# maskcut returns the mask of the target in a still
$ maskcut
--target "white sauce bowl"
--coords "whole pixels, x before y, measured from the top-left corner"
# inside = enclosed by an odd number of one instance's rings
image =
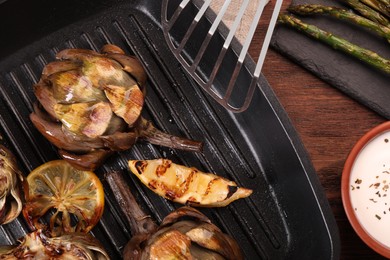
[[[364,135],[354,146],[345,163],[341,181],[343,205],[351,225],[362,240],[375,251],[384,256],[390,258],[390,121],[382,124],[374,128]]]

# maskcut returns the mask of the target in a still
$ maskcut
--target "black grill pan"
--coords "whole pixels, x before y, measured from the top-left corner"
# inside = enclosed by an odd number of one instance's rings
[[[0,132],[4,143],[16,154],[21,170],[25,175],[44,162],[59,158],[56,149],[38,133],[29,120],[35,98],[32,91],[32,85],[37,82],[44,65],[53,60],[56,52],[65,48],[75,47],[99,50],[105,43],[114,43],[129,53],[137,55],[147,70],[148,75],[146,107],[143,113],[161,129],[170,133],[204,141],[204,152],[200,154],[173,150],[139,142],[133,149],[112,157],[96,172],[105,186],[106,206],[102,221],[91,231],[104,245],[113,259],[120,258],[123,247],[131,236],[129,227],[122,221],[120,208],[103,178],[105,172],[116,170],[121,171],[143,209],[158,222],[171,211],[180,206],[159,197],[143,186],[127,169],[127,160],[166,157],[178,163],[217,173],[255,191],[249,198],[237,201],[225,208],[201,209],[219,227],[239,241],[246,259],[337,259],[339,255],[339,238],[336,224],[317,176],[303,147],[292,125],[264,77],[260,79],[251,105],[245,112],[237,114],[229,113],[200,89],[183,70],[168,50],[161,30],[160,17],[161,2],[156,0],[124,1],[74,1],[8,0],[0,5],[0,103]],[[0,228],[0,244],[11,244],[30,230],[20,216],[17,220]],[[255,65],[252,60],[246,60],[245,65],[249,68]],[[233,49],[229,55],[235,55]]]

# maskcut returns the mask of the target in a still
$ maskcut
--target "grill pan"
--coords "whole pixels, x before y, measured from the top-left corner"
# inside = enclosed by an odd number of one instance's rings
[[[37,82],[44,65],[53,60],[57,51],[74,47],[98,50],[106,43],[114,43],[126,51],[139,57],[148,72],[146,107],[143,112],[145,117],[152,120],[158,128],[170,133],[204,141],[204,150],[201,154],[173,150],[139,142],[134,148],[111,157],[96,173],[101,178],[105,188],[106,208],[101,221],[91,232],[102,242],[112,259],[118,259],[124,246],[131,236],[129,227],[122,219],[120,209],[104,179],[104,173],[114,170],[121,171],[143,209],[159,223],[170,211],[181,206],[162,199],[143,186],[127,169],[127,159],[151,159],[163,157],[232,179],[240,185],[255,190],[249,198],[237,201],[224,208],[210,209],[201,209],[216,225],[239,241],[246,259],[338,259],[340,249],[337,226],[317,176],[295,130],[264,77],[260,77],[252,102],[246,111],[238,114],[227,111],[198,87],[180,66],[166,46],[161,28],[161,2],[154,0],[120,1],[109,0],[81,1],[9,0],[0,5],[0,31],[2,38],[0,43],[0,131],[2,142],[14,152],[21,170],[25,175],[44,162],[58,158],[56,150],[33,126],[29,118],[35,98],[32,91],[32,85]],[[23,218],[19,217],[16,221],[0,227],[0,244],[12,244],[29,231]],[[244,66],[253,70],[254,61],[246,58]],[[234,45],[227,55],[235,56]],[[244,77],[239,80],[251,80]],[[198,11],[193,4],[194,12]]]

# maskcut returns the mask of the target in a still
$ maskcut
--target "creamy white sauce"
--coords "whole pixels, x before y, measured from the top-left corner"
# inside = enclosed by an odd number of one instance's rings
[[[366,231],[369,234],[376,240],[390,248],[390,157],[390,130],[377,136],[367,143],[358,155],[352,167],[349,184],[351,204],[355,214],[358,220]]]

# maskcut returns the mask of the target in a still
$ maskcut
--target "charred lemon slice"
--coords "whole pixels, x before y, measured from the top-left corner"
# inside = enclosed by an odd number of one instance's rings
[[[53,236],[58,236],[65,233],[74,232],[88,232],[95,226],[102,216],[104,208],[104,194],[103,187],[98,177],[92,171],[83,171],[73,168],[70,164],[63,160],[56,160],[45,163],[34,170],[28,175],[25,185],[25,192],[26,202],[23,210],[23,214],[32,229],[44,229],[48,227]],[[50,224],[47,226],[42,220],[45,220]]]

